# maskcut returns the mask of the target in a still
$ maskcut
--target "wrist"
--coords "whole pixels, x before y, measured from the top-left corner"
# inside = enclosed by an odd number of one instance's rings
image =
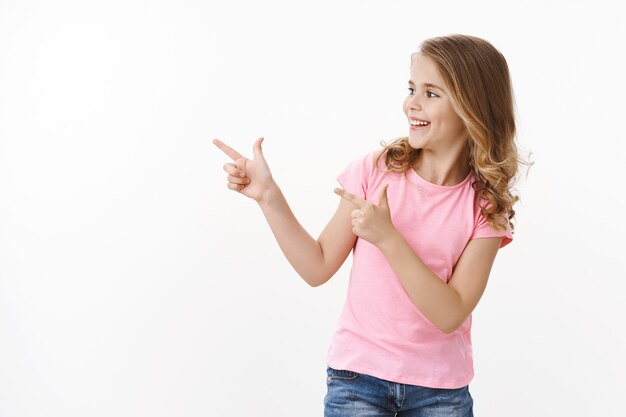
[[[403,236],[399,232],[394,226],[390,232],[382,239],[378,243],[378,247],[384,255],[389,252],[393,252],[404,240]]]
[[[281,190],[273,180],[264,192],[263,192],[261,196],[257,202],[259,206],[263,209],[268,208],[277,198],[281,194]]]

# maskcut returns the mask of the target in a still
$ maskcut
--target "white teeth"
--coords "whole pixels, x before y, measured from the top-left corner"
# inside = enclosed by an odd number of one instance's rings
[[[413,125],[425,126],[429,124],[429,122],[425,122],[412,120],[411,119],[410,124]]]

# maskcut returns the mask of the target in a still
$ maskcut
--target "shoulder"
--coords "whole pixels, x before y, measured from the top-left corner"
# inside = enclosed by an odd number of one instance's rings
[[[478,192],[476,192],[474,210],[474,231],[470,239],[486,237],[499,237],[503,238],[500,247],[504,247],[513,240],[513,235],[511,226],[508,217],[508,213],[504,213],[498,217],[497,222],[502,225],[502,229],[497,229],[490,225],[486,217],[482,213],[481,207],[489,208],[492,207],[492,203],[488,200],[480,196]]]
[[[350,162],[336,178],[343,188],[356,195],[362,198],[366,198],[370,189],[373,184],[377,183],[383,171],[380,169],[375,169],[375,162],[381,150],[371,150],[361,154]],[[379,167],[385,167],[384,158],[379,159]]]

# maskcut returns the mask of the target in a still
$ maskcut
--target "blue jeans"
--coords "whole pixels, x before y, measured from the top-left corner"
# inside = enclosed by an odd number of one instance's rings
[[[469,385],[461,388],[454,389],[434,388],[397,383],[385,380],[369,375],[346,370],[337,370],[327,366],[327,393],[324,399],[324,417],[379,417],[473,417],[473,400],[469,392]]]

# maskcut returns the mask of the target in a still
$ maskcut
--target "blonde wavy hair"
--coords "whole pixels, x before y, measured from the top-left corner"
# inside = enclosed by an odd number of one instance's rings
[[[498,220],[507,213],[511,230],[515,225],[511,222],[515,215],[513,207],[520,197],[512,194],[511,190],[516,181],[519,164],[529,164],[520,159],[515,141],[516,128],[513,91],[508,66],[504,56],[486,40],[468,35],[457,34],[428,39],[422,42],[418,51],[411,55],[411,63],[415,55],[421,53],[432,60],[445,82],[453,108],[463,121],[468,132],[469,164],[478,179],[472,185],[478,194],[489,202],[481,208],[481,212],[491,226],[498,230],[504,230],[507,225]],[[384,148],[376,157],[376,166],[384,154],[387,170],[404,174],[413,167],[421,151],[411,147],[407,137],[400,137],[387,144],[380,142]]]

